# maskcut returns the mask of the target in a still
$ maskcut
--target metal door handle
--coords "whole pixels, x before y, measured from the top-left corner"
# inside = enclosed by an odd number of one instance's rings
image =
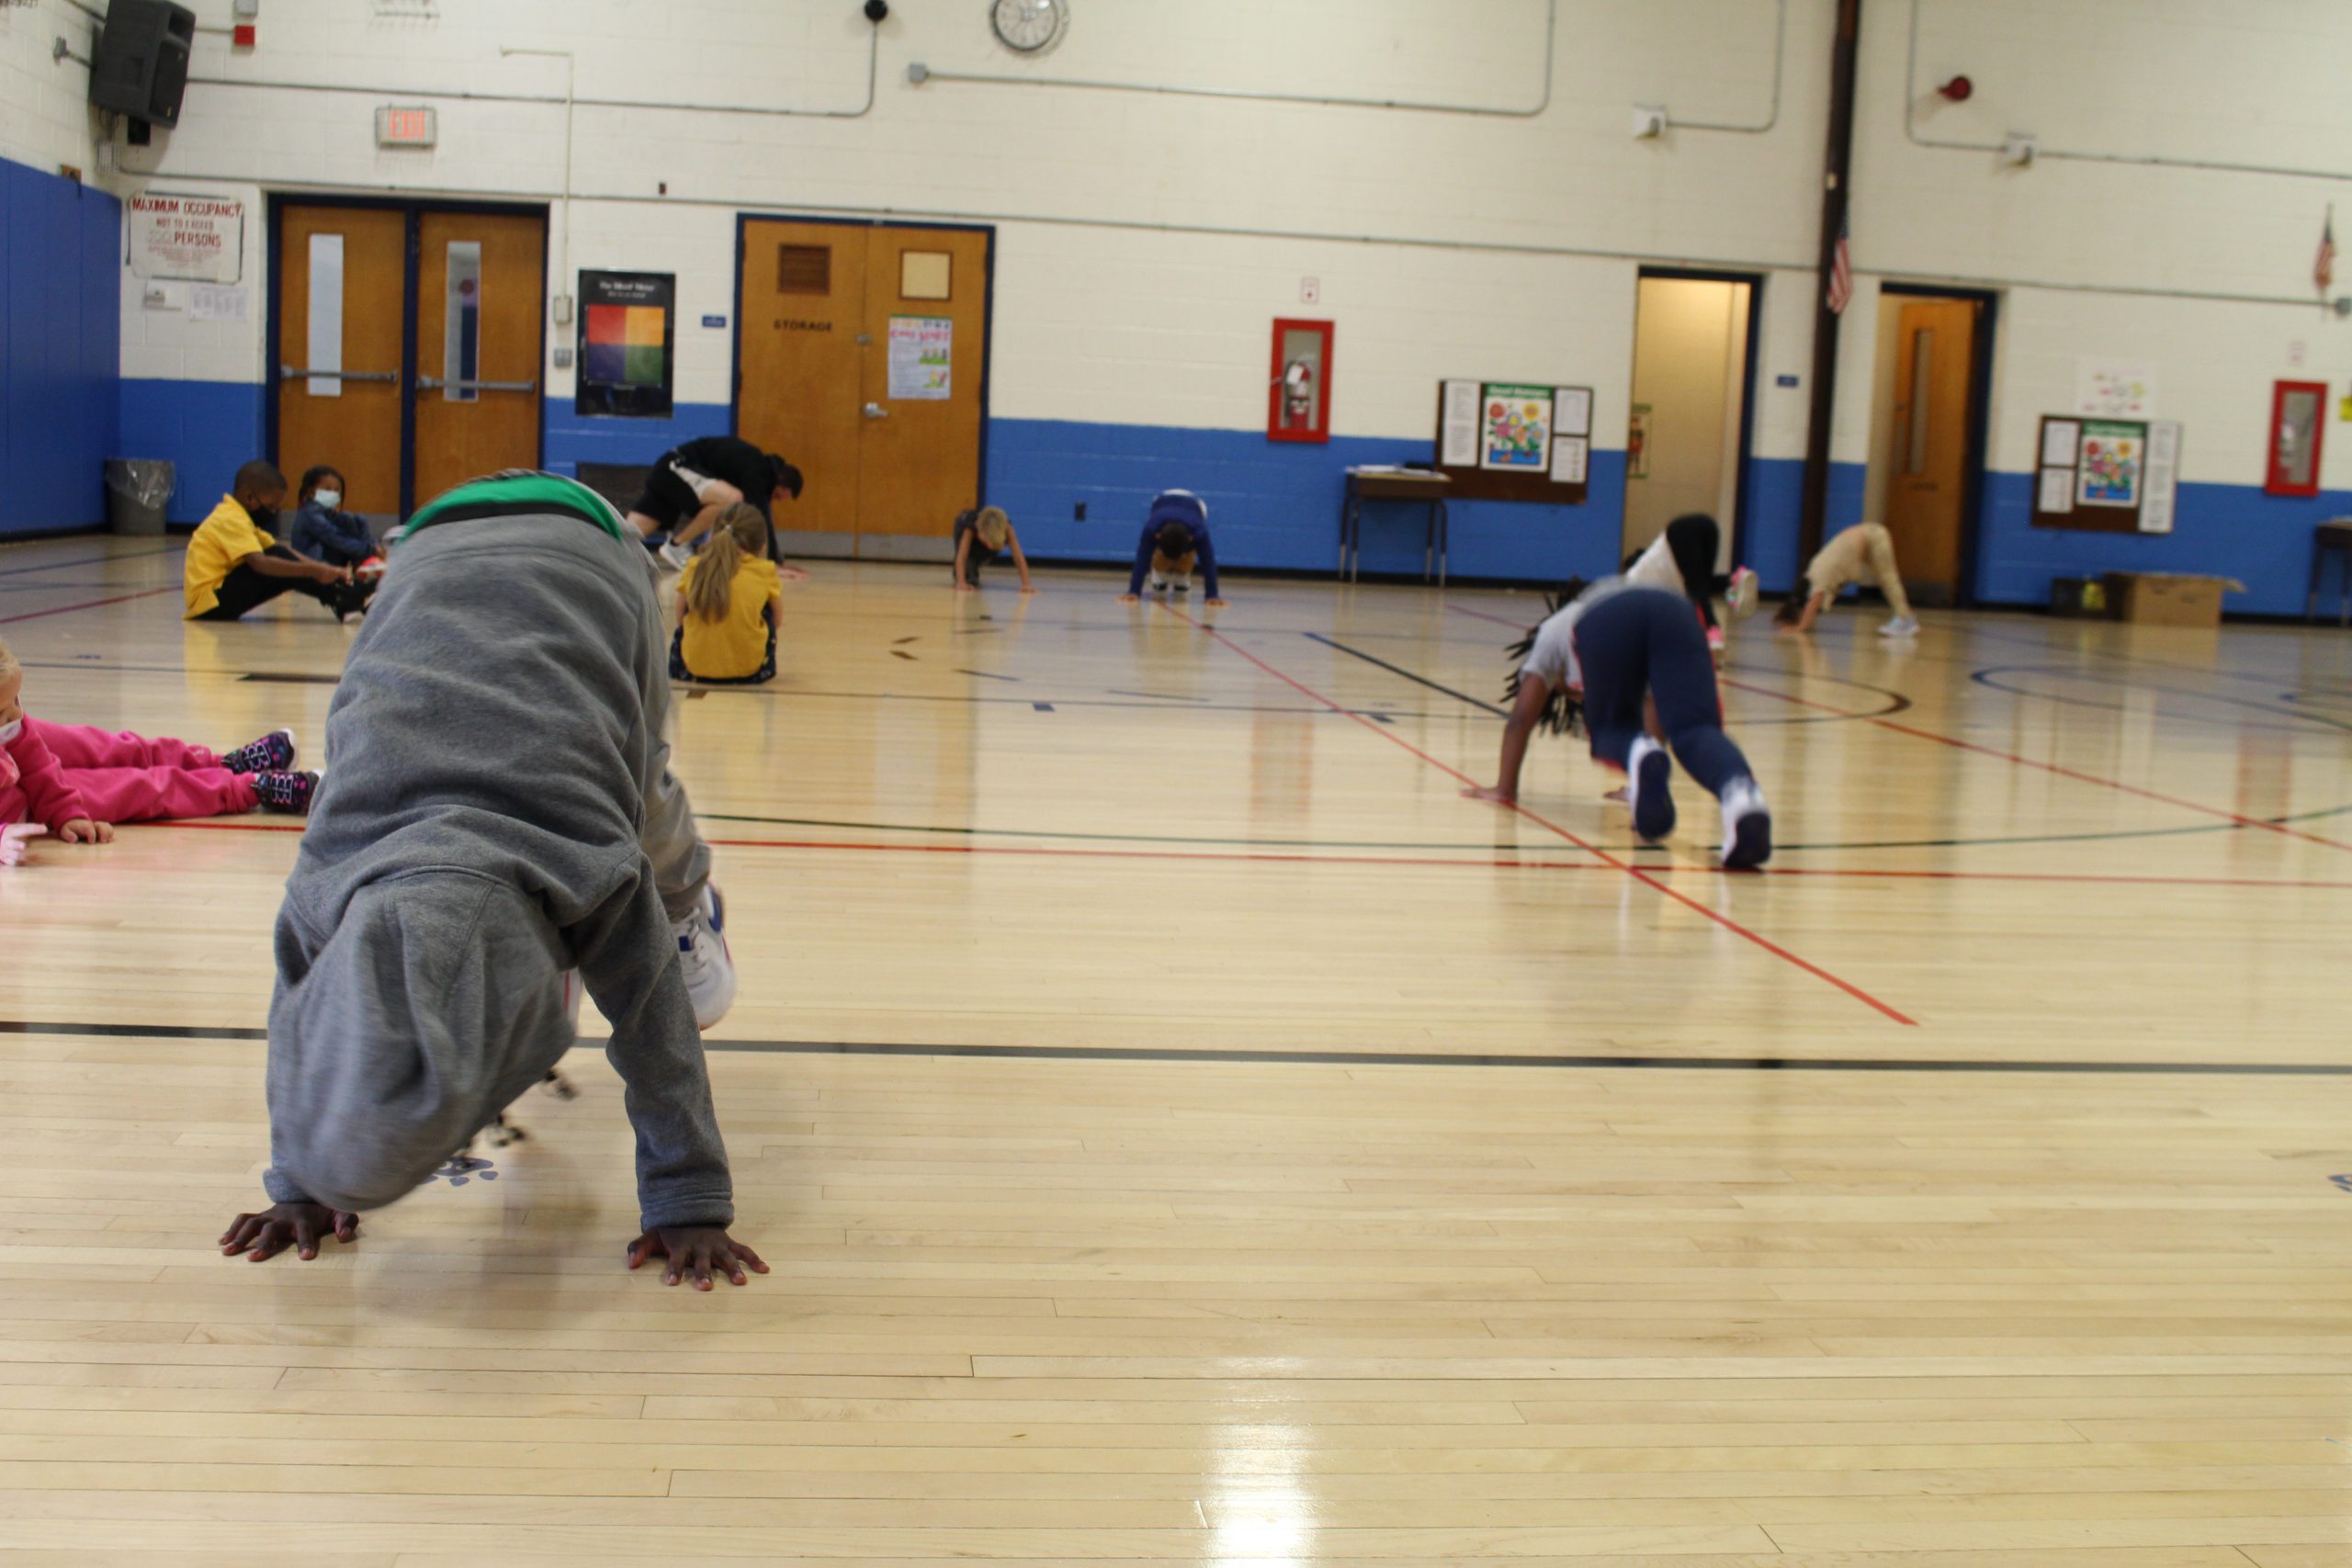
[[[281,365],[280,371],[282,379],[322,378],[346,381],[391,383],[399,380],[397,372],[373,372],[298,368],[289,365]]]
[[[889,417],[888,411],[876,402],[869,401],[864,405],[863,412],[865,417],[870,420],[876,420]]]
[[[536,379],[511,381],[449,379],[420,376],[417,380],[418,389],[424,390],[440,389],[529,392],[536,389]]]

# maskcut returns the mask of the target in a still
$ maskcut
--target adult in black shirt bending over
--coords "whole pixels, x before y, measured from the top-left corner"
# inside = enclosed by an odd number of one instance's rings
[[[644,491],[629,510],[627,521],[646,539],[666,530],[670,540],[660,550],[665,561],[681,570],[693,554],[694,545],[727,507],[740,502],[753,505],[768,521],[768,556],[780,562],[772,511],[775,499],[798,496],[804,484],[801,474],[793,465],[737,436],[707,436],[690,441],[664,454],[650,472]]]

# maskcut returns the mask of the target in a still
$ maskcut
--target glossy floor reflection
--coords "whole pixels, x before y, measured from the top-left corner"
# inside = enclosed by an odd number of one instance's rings
[[[2342,1568],[2352,1364],[2344,927],[2352,915],[2352,637],[2267,626],[2199,635],[2017,616],[1934,616],[1916,645],[1886,645],[1850,610],[1806,646],[1739,628],[1725,706],[1773,801],[1783,851],[1761,878],[1713,870],[1713,815],[1686,784],[1676,840],[1638,849],[1600,774],[1560,741],[1539,744],[1521,816],[1459,798],[1494,766],[1503,645],[1536,609],[1530,594],[1235,581],[1227,610],[1119,605],[1110,576],[1044,572],[1041,595],[950,596],[943,570],[828,565],[789,598],[778,683],[682,703],[677,751],[729,892],[743,997],[710,1043],[747,1234],[779,1267],[749,1289],[694,1300],[619,1268],[634,1210],[617,1082],[583,1051],[579,1100],[525,1100],[530,1141],[442,1176],[312,1266],[229,1264],[204,1245],[258,1190],[269,922],[295,841],[274,819],[130,830],[102,852],[45,847],[0,896],[0,1549],[49,1558],[256,1563],[572,1563],[684,1553],[772,1562],[1782,1563],[1800,1568]],[[81,540],[0,548],[0,619],[37,714],[230,743],[284,722],[317,738],[347,637],[307,605],[224,629],[178,624],[176,543]]]

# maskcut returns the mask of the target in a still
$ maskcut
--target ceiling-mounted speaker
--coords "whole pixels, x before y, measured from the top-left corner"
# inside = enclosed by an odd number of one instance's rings
[[[169,128],[176,125],[187,80],[196,20],[192,11],[169,0],[111,0],[106,20],[98,34],[92,58],[88,100],[96,107]]]

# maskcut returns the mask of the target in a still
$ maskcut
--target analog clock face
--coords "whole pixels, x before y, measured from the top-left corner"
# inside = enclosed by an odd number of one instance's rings
[[[1001,41],[1014,51],[1026,53],[1043,50],[1058,37],[1068,21],[1068,0],[991,0],[990,16],[992,28]]]

